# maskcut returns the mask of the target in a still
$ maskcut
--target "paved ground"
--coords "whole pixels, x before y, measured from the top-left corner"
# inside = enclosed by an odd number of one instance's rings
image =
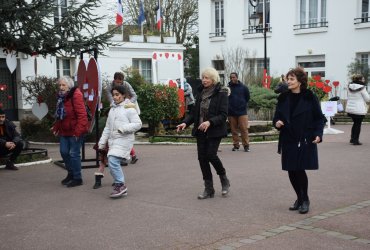
[[[370,125],[364,125],[361,133],[362,147],[348,144],[350,125],[334,126],[345,134],[324,136],[325,142],[319,146],[320,170],[309,172],[309,193],[311,201],[311,211],[304,216],[287,210],[295,198],[286,173],[280,170],[280,158],[276,153],[277,143],[252,144],[250,153],[230,151],[231,145],[222,145],[220,155],[226,167],[231,183],[231,193],[226,199],[220,196],[220,185],[215,176],[217,194],[214,199],[197,200],[196,196],[202,189],[202,181],[194,145],[136,145],[140,159],[136,164],[123,168],[127,177],[128,197],[116,200],[108,198],[111,188],[112,178],[107,174],[103,181],[103,188],[92,190],[94,169],[83,169],[84,186],[68,189],[59,184],[65,176],[65,170],[51,163],[24,167],[17,171],[0,170],[0,249],[180,249],[370,249]],[[60,159],[57,145],[45,145],[54,161]],[[88,157],[94,155],[90,147],[87,151]]]

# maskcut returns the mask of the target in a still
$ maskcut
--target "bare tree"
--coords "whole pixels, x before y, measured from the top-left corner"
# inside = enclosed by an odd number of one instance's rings
[[[224,60],[224,66],[225,64],[224,73],[225,77],[229,77],[230,73],[234,72],[238,73],[239,77],[240,82],[248,83],[245,81],[249,80],[252,73],[252,69],[248,66],[248,60],[252,59],[256,56],[254,52],[251,56],[248,49],[245,49],[239,46],[238,47],[228,48],[223,48],[222,51],[222,56]]]
[[[197,32],[198,10],[198,0],[160,0],[162,17],[162,34],[169,34],[175,36],[178,43],[184,43],[187,36],[191,36]],[[156,17],[158,6],[158,0],[142,0],[143,2],[146,21],[145,27],[147,30],[154,31],[156,30]],[[139,12],[140,0],[126,0],[122,2],[125,16],[126,24],[137,24]]]

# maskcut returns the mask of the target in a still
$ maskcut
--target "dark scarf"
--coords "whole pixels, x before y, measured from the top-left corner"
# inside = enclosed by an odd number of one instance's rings
[[[57,100],[55,116],[56,120],[63,120],[65,118],[66,114],[64,106],[64,102],[66,97],[68,93],[69,92],[62,94],[64,93],[60,92],[58,94],[58,98]]]
[[[201,93],[200,113],[200,124],[203,122],[208,120],[208,110],[211,99],[210,97],[211,97],[214,91],[216,86],[214,85],[211,86],[207,88],[204,88],[202,92]]]

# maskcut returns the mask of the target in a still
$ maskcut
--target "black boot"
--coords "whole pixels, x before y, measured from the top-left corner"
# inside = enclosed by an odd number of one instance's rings
[[[304,201],[303,201],[301,206],[299,208],[299,210],[298,208],[300,214],[305,214],[309,212],[310,201],[308,200]]]
[[[289,207],[289,210],[294,211],[299,210],[299,208],[300,208],[302,204],[302,200],[297,199],[291,207]]]
[[[104,176],[104,174],[102,173],[95,173],[95,183],[93,187],[93,189],[97,189],[101,187],[102,186],[101,181],[101,180]]]
[[[78,186],[83,185],[83,183],[82,179],[72,179],[72,180],[68,182],[66,186],[69,188],[72,187],[74,187]]]
[[[61,182],[62,185],[67,185],[73,178],[73,177],[72,173],[68,173],[68,174]]]
[[[203,192],[203,193],[198,195],[198,199],[202,199],[213,198],[214,196],[215,191],[213,187],[213,181],[211,180],[205,180],[204,182],[205,188]]]
[[[220,177],[222,188],[222,195],[224,196],[228,194],[229,192],[230,183],[226,175],[221,175],[218,177]]]

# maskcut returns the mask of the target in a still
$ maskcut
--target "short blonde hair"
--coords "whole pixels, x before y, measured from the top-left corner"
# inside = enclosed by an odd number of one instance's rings
[[[70,89],[74,87],[74,83],[73,79],[69,76],[63,76],[59,78],[58,83],[62,81],[64,81],[67,85],[69,88]]]
[[[213,67],[209,67],[207,68],[206,68],[202,71],[201,76],[204,77],[202,76],[207,76],[209,78],[213,81],[213,84],[215,84],[219,82],[220,82],[220,77],[216,69],[212,68]]]

